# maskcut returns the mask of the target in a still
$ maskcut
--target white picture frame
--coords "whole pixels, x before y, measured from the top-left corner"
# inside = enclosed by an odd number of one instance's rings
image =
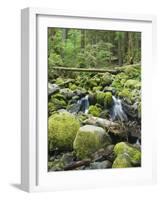
[[[23,190],[31,192],[36,191],[50,191],[68,189],[91,188],[112,186],[126,184],[136,185],[137,184],[151,184],[156,182],[156,167],[155,136],[153,132],[153,140],[149,135],[152,129],[153,117],[148,113],[151,113],[152,105],[150,94],[148,92],[150,88],[151,66],[155,67],[156,43],[156,21],[155,16],[149,15],[116,14],[104,13],[100,12],[94,13],[79,11],[70,11],[36,8],[26,8],[22,10],[21,23],[21,45],[22,49],[21,62],[21,145],[21,186]],[[142,82],[143,92],[142,97],[143,105],[142,109],[143,129],[143,133],[144,141],[142,149],[142,167],[138,169],[131,168],[127,169],[114,169],[87,171],[53,172],[49,174],[47,170],[47,132],[45,118],[47,122],[47,113],[45,109],[47,109],[47,97],[44,95],[47,91],[47,62],[46,58],[47,54],[47,48],[46,27],[54,27],[89,28],[113,30],[138,31],[142,31],[142,67]],[[43,130],[45,133],[41,134]],[[39,89],[41,86],[41,92]]]

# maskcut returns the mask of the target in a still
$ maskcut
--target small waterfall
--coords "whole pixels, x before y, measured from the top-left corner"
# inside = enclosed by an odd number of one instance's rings
[[[88,95],[86,95],[86,96],[82,98],[79,100],[78,99],[78,104],[80,104],[80,111],[84,112],[86,115],[88,113],[89,103]]]
[[[139,146],[141,146],[139,139],[140,138],[137,139],[135,144]]]
[[[112,96],[113,100],[113,105],[111,115],[111,119],[113,120],[117,120],[126,121],[128,120],[127,116],[123,110],[122,105],[122,103],[120,99],[115,97],[116,96]]]

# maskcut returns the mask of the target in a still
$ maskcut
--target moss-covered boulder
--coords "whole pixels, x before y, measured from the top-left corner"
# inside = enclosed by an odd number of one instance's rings
[[[76,90],[78,86],[76,84],[70,83],[69,84],[69,89],[73,90],[72,91]]]
[[[121,143],[117,143],[114,148],[114,152],[116,156],[122,155],[125,154],[128,156],[131,163],[132,164],[137,166],[141,164],[141,154],[140,150],[139,150],[133,146],[128,143],[124,142],[119,142]]]
[[[79,122],[72,114],[65,112],[61,112],[63,113],[54,114],[48,118],[48,135],[49,143],[48,141],[49,146],[49,150],[55,150],[53,149],[64,150],[71,150],[73,147],[73,142],[80,126]]]
[[[56,79],[55,83],[59,85],[64,83],[64,82],[63,78],[60,77]]]
[[[100,91],[96,93],[96,99],[97,103],[107,108],[108,107],[110,107],[112,103],[112,93],[110,92],[100,92]]]
[[[81,159],[90,158],[94,152],[95,152],[101,148],[108,146],[111,142],[111,141],[108,134],[107,134],[103,128],[91,125],[86,125],[82,127],[81,127],[78,132],[74,141],[73,146],[75,152],[78,159]]]
[[[102,86],[96,86],[98,87],[93,87],[92,91],[95,92],[102,90]]]
[[[96,79],[94,77],[93,79],[89,79],[86,83],[88,87],[92,88],[97,86],[98,84]]]
[[[135,89],[140,89],[141,88],[141,84],[140,81],[133,79],[135,80],[132,79],[130,79],[126,81],[124,85],[126,88]]]
[[[123,90],[118,93],[118,96],[126,101],[131,104],[133,99],[132,93],[131,92],[128,88],[124,88]]]
[[[125,168],[132,167],[130,160],[128,155],[124,154],[119,154],[116,158],[113,163],[112,168]]]
[[[56,110],[66,108],[67,104],[66,104],[65,100],[61,99],[58,99],[54,97],[52,97],[51,100],[50,100],[53,106],[53,108],[56,112]]]
[[[113,80],[112,75],[110,73],[106,72],[102,77],[101,81],[101,85],[106,86],[111,84]]]
[[[71,89],[67,88],[62,88],[64,89],[60,89],[60,94],[62,94],[68,101],[70,99],[75,95]]]
[[[96,106],[97,105],[91,105],[88,110],[88,113],[94,115],[92,116],[98,117],[102,111],[102,109],[101,108]]]
[[[122,67],[122,71],[123,70],[125,74],[127,74],[129,78],[134,79],[140,79],[141,77],[141,66],[139,65],[137,65],[132,67],[130,66],[126,66]]]

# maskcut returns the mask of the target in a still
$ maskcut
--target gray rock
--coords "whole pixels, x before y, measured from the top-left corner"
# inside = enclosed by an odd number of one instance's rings
[[[73,154],[72,152],[68,153],[63,154],[62,158],[61,159],[61,161],[65,164],[63,165],[67,165],[70,164],[73,160],[74,159]]]
[[[56,84],[54,84],[48,83],[48,94],[49,96],[59,91],[60,89],[60,87]]]
[[[99,162],[94,162],[90,164],[90,168],[93,169],[102,169],[111,168],[112,167],[112,163],[110,161],[106,160],[105,161]]]
[[[73,91],[68,88],[62,88],[64,89],[60,89],[60,94],[64,95],[66,99],[71,99],[74,95]]]
[[[67,110],[71,113],[78,113],[80,109],[80,107],[81,105],[77,103],[70,105],[67,107]]]

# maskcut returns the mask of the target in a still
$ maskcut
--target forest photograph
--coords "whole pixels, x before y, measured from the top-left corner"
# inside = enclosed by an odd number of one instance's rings
[[[86,29],[60,28],[50,27],[48,29],[48,112],[48,160],[47,164],[49,172],[59,171],[78,170],[108,169],[115,168],[128,168],[141,167],[141,32],[118,31]]]

